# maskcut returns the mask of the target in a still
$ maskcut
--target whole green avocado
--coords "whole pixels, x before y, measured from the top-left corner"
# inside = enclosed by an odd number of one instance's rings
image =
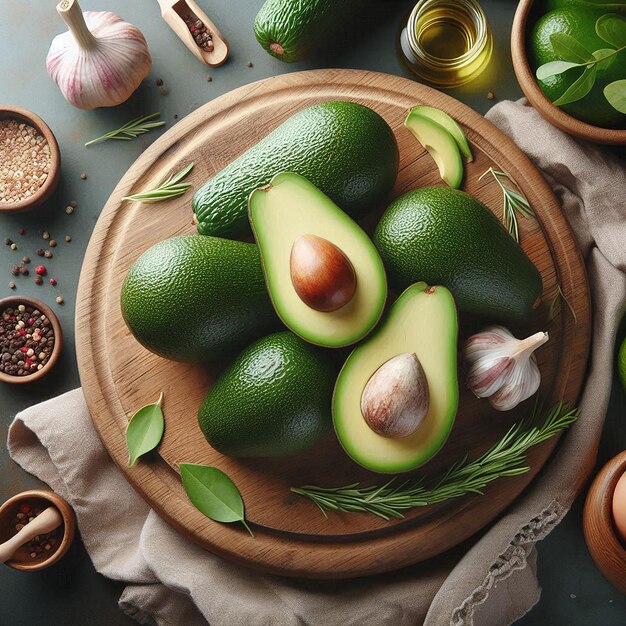
[[[278,327],[279,323],[266,290],[258,247],[253,244],[196,235],[186,235],[167,239],[154,245],[143,253],[129,269],[121,290],[121,307],[125,322],[136,339],[149,350],[166,358],[189,362],[205,362],[219,359]]]
[[[329,430],[331,422],[331,401],[336,372],[322,351],[287,330],[263,337],[244,350],[215,383],[208,393],[199,411],[199,425],[209,444],[224,454],[236,457],[273,457],[292,454],[310,446]]]
[[[195,193],[192,203],[197,218],[199,234],[234,238],[251,235],[248,217],[248,199],[252,191],[269,183],[276,174],[286,171],[294,172],[306,178],[328,196],[341,208],[354,217],[361,216],[385,202],[395,182],[399,161],[397,145],[392,131],[383,118],[370,108],[353,102],[333,101],[313,105],[296,113],[208,181]]]
[[[541,276],[531,261],[490,210],[469,194],[446,187],[424,187],[406,193],[393,201],[383,215],[374,233],[374,242],[383,260],[391,283],[396,289],[401,290],[418,281],[424,281],[431,285],[443,285],[451,291],[459,309],[465,312],[505,322],[521,322],[528,318],[542,292]]]
[[[302,61],[313,53],[332,43],[332,37],[348,27],[347,21],[370,4],[372,0],[306,0],[266,0],[255,19],[254,30],[258,43],[272,56],[286,62]]]

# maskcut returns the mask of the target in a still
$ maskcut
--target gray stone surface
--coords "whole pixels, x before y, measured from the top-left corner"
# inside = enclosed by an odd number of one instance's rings
[[[9,294],[9,266],[26,254],[35,260],[34,249],[44,243],[38,232],[47,229],[60,243],[46,264],[59,286],[36,286],[31,278],[19,278],[17,293],[33,295],[53,305],[59,314],[65,331],[66,343],[63,357],[50,377],[39,383],[21,387],[0,386],[0,500],[39,483],[10,461],[4,445],[8,425],[16,411],[79,385],[74,353],[73,328],[75,293],[83,255],[101,209],[118,180],[146,146],[158,136],[157,132],[132,142],[111,142],[86,149],[82,143],[141,114],[159,111],[170,126],[200,105],[240,85],[283,72],[320,67],[364,68],[410,77],[397,55],[396,42],[399,28],[412,3],[405,0],[383,0],[367,17],[345,27],[342,47],[313,62],[286,65],[269,57],[258,46],[251,32],[252,20],[263,0],[198,0],[231,41],[232,55],[225,67],[209,70],[197,62],[163,22],[156,2],[119,0],[82,0],[84,10],[113,10],[141,28],[148,40],[154,63],[150,77],[127,103],[114,109],[80,112],[66,103],[45,72],[45,58],[51,38],[65,28],[56,14],[53,0],[0,0],[0,102],[22,105],[40,114],[49,124],[58,138],[62,154],[62,180],[54,197],[42,207],[28,214],[0,217],[0,239],[9,236],[20,245],[17,253],[0,245],[0,297]],[[132,623],[116,608],[121,586],[96,574],[81,544],[77,541],[71,554],[56,567],[41,573],[27,574],[0,567],[0,625],[40,624],[101,625]],[[540,545],[539,570],[544,592],[540,604],[519,623],[525,626],[552,624],[613,626],[626,623],[626,599],[602,578],[587,553],[581,531],[581,506],[579,502],[558,529]],[[450,92],[483,114],[491,105],[485,94],[493,90],[497,100],[522,96],[511,68],[508,40],[515,0],[482,0],[495,37],[495,54],[489,69],[473,83]],[[626,430],[622,424],[626,407],[624,393],[616,382],[601,454],[603,461],[626,447]],[[170,92],[161,96],[154,81],[161,76]],[[78,201],[78,209],[69,217],[63,210],[70,200]],[[62,307],[53,303],[59,293],[66,299]],[[20,226],[28,231],[24,237],[17,235]],[[65,234],[72,234],[72,243],[64,243]],[[81,172],[88,173],[85,182],[79,178]]]

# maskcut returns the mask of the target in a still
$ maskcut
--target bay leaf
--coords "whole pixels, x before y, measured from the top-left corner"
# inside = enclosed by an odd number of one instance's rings
[[[131,417],[126,430],[126,440],[129,453],[129,466],[133,466],[142,455],[153,450],[160,442],[162,438],[164,430],[164,418],[161,406],[163,398],[163,393],[161,393],[157,402],[153,404],[149,404],[141,408]]]
[[[597,35],[605,41],[617,48],[621,48],[626,46],[626,18],[616,14],[605,14],[598,18],[596,22],[595,28]]]
[[[180,463],[179,467],[184,488],[192,504],[207,517],[215,521],[229,523],[238,521],[242,523],[251,536],[255,536],[245,520],[243,500],[237,488],[229,476],[217,468],[196,464]]]
[[[553,61],[544,64],[537,68],[536,75],[537,79],[542,80],[548,77],[560,74],[574,67],[579,67],[583,64],[566,61]]]
[[[605,96],[613,108],[622,113],[626,114],[626,79],[623,79],[612,82],[606,86],[603,91]]]
[[[586,96],[592,88],[596,78],[597,70],[597,65],[588,66],[583,73],[554,103],[556,106],[560,106],[574,102],[579,100]]]
[[[595,60],[592,52],[586,49],[577,39],[566,33],[559,32],[550,34],[550,41],[554,50],[563,60],[578,63],[585,63]]]

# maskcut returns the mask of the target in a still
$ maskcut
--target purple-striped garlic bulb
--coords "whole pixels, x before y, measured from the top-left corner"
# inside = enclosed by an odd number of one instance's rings
[[[152,62],[144,36],[136,27],[124,21],[117,15],[111,12],[82,12],[76,0],[62,0],[57,6],[57,11],[69,28],[67,32],[57,35],[52,41],[46,62],[47,71],[68,102],[81,109],[114,106],[127,100],[150,71]]]
[[[472,336],[465,342],[463,351],[464,359],[469,368],[466,384],[477,397],[486,398],[496,410],[505,411],[512,409],[535,393],[539,388],[541,377],[534,351],[549,340],[548,332],[538,332],[525,339],[519,340],[503,326],[491,326]]]

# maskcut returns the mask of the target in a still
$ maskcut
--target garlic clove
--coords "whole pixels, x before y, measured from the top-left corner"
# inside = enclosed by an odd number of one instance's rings
[[[464,344],[464,358],[469,367],[467,378],[467,385],[477,397],[488,398],[491,405],[498,410],[503,411],[510,410],[534,394],[540,386],[541,377],[534,353],[536,349],[548,341],[548,333],[540,332],[520,341],[503,326],[492,326],[470,337]]]
[[[428,384],[424,371],[415,353],[402,353],[388,360],[376,370],[367,383],[361,396],[361,411],[366,422],[371,429],[384,437],[397,438],[409,436],[417,430],[427,415],[430,402]]]

